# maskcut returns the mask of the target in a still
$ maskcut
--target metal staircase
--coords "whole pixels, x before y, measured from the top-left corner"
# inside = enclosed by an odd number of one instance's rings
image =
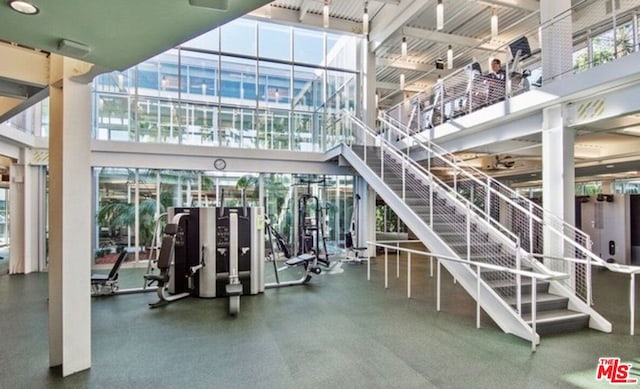
[[[379,118],[384,131],[379,134],[349,113],[345,113],[345,125],[351,129],[356,144],[343,145],[342,155],[429,249],[433,254],[458,258],[470,262],[491,264],[506,268],[552,275],[561,272],[569,275],[565,281],[536,281],[536,335],[531,334],[532,279],[505,271],[482,271],[479,286],[476,271],[472,266],[457,262],[443,261],[443,265],[481,306],[503,331],[537,343],[541,334],[588,327],[607,332],[611,332],[611,324],[590,307],[590,262],[600,260],[574,239],[580,233],[571,227],[571,236],[563,231],[569,227],[549,217],[540,208],[506,190],[478,171],[470,171],[443,150],[434,150],[433,145],[425,146],[430,156],[426,168],[411,158],[407,152],[421,144],[400,129],[400,125],[383,116]],[[554,243],[555,252],[570,253],[567,258],[540,254],[542,234],[548,241]],[[561,263],[551,269],[546,265],[553,261]]]

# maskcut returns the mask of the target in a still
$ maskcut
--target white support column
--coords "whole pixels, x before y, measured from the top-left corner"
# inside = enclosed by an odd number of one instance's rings
[[[375,241],[376,223],[375,215],[376,199],[376,192],[367,184],[365,180],[359,177],[356,177],[354,185],[354,189],[356,194],[360,195],[360,199],[358,202],[359,208],[357,211],[358,222],[356,223],[358,227],[357,236],[358,242],[354,242],[357,246],[362,247],[366,246],[366,241]],[[374,258],[376,247],[372,245],[368,247],[368,256]]]
[[[571,8],[571,0],[540,0],[540,14],[542,30],[541,37],[543,83],[556,79],[560,79],[564,74],[572,69],[573,61],[572,56],[573,52],[572,33],[572,21],[570,12],[565,12]],[[551,22],[556,16],[558,19]]]
[[[375,96],[376,90],[376,60],[375,53],[370,52],[368,49],[367,40],[363,39],[361,42],[360,53],[361,69],[363,69],[361,80],[361,88],[362,93],[361,102],[361,117],[365,124],[371,128],[375,128],[375,123],[377,115],[377,109]]]
[[[91,230],[93,225],[91,215],[91,177],[90,156],[91,94],[89,85],[71,81],[70,77],[86,69],[86,64],[67,58],[51,55],[50,118],[50,136],[49,140],[50,160],[50,253],[49,276],[49,332],[50,366],[61,366],[63,377],[91,367],[91,312],[90,289]]]
[[[543,110],[542,154],[543,158],[542,174],[543,182],[543,207],[559,218],[572,225],[575,225],[575,180],[574,149],[575,131],[571,128],[564,127],[563,108],[560,104]],[[563,243],[558,234],[552,232],[549,228],[545,227],[543,232],[544,242],[544,255],[560,257],[565,255],[563,247]],[[558,268],[559,261],[548,261],[551,268],[560,271],[568,271],[568,269]],[[557,230],[562,231],[562,225],[553,224]]]
[[[39,181],[42,179],[39,166],[30,166],[31,150],[27,149],[21,149],[19,163],[12,163],[10,170],[11,182],[9,192],[9,202],[11,219],[10,228],[11,245],[9,265],[9,274],[26,274],[37,271],[46,270],[40,267],[40,263],[44,263],[44,248],[41,243],[44,235],[44,228],[41,224],[44,206],[40,192],[45,190]]]

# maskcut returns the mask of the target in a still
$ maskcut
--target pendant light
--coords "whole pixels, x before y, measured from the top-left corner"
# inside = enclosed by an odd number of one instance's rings
[[[438,2],[436,8],[436,27],[438,31],[443,29],[444,21],[444,15],[443,0],[438,0]]]

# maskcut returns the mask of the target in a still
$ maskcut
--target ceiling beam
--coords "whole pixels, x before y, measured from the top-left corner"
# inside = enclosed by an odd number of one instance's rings
[[[20,105],[23,101],[22,99],[18,99],[9,97],[0,96],[0,116],[4,115],[7,112],[15,108]]]
[[[475,2],[485,4],[491,6],[503,7],[508,8],[520,9],[533,12],[535,11],[539,11],[540,7],[539,1],[531,0],[483,0],[479,1],[473,1]]]
[[[376,82],[376,88],[391,90],[396,91],[400,91],[400,85],[399,83],[387,82],[378,82],[380,81]],[[418,87],[420,86],[406,84],[404,90],[402,91],[415,92],[420,92],[424,91],[424,88]]]
[[[370,51],[374,52],[388,39],[398,30],[420,13],[426,8],[430,1],[426,0],[401,0],[398,5],[385,5],[380,12],[375,16],[371,22],[370,39],[369,47]]]
[[[0,43],[0,69],[2,69],[2,77],[7,79],[19,81],[22,85],[29,85],[39,87],[44,87],[48,85],[49,81],[49,61],[48,54],[46,53],[4,43]]]
[[[372,0],[381,3],[397,5],[400,4],[400,0]]]
[[[245,16],[259,20],[268,20],[274,22],[281,22],[290,25],[304,26],[308,28],[313,27],[325,30],[323,27],[323,16],[318,14],[308,13],[305,18],[304,24],[299,21],[299,12],[296,10],[288,9],[277,7],[271,7],[269,14],[265,14],[265,12],[260,10],[255,11],[248,14]],[[361,33],[362,29],[362,23],[330,17],[330,25],[328,30],[352,33]]]
[[[387,67],[392,67],[401,69],[418,71],[423,72],[427,72],[433,69],[435,65],[427,65],[419,63],[415,63],[399,60],[394,60],[383,58],[378,58],[376,62],[376,66]]]
[[[479,39],[435,31],[411,27],[403,27],[401,33],[405,36],[433,42],[451,45],[467,47],[473,48],[479,50],[489,51],[493,52],[497,49]]]

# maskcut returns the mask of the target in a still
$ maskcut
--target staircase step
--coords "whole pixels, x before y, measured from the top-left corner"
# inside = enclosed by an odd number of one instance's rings
[[[566,309],[568,304],[568,298],[547,293],[541,293],[536,295],[536,306],[538,312],[561,309]],[[531,295],[522,294],[521,297],[522,314],[531,312]],[[516,307],[516,295],[505,297],[505,302],[511,306]]]
[[[501,279],[488,280],[487,283],[496,291],[502,294],[506,294],[511,295],[515,294],[517,286],[515,284],[515,275],[513,280]],[[531,278],[522,278],[521,283],[522,295],[530,295],[531,289]],[[546,281],[537,281],[537,293],[547,293],[550,283]]]
[[[541,335],[545,334],[558,333],[583,329],[588,328],[589,324],[589,315],[584,313],[573,311],[566,309],[556,309],[554,310],[550,310],[538,312],[536,314],[536,331]],[[529,313],[523,315],[523,319],[529,324],[531,325],[531,315]]]

